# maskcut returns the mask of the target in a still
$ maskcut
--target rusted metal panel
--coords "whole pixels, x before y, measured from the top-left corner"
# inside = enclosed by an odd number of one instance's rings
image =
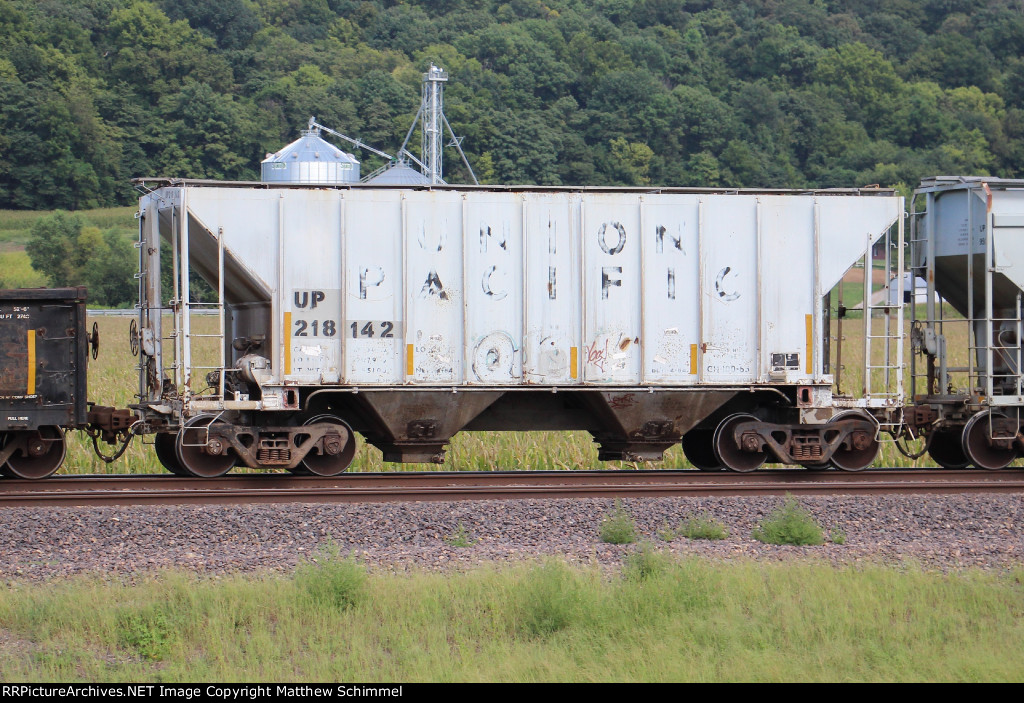
[[[488,391],[457,393],[414,389],[395,391],[376,391],[372,390],[352,396],[349,400],[358,411],[358,415],[366,419],[366,425],[361,428],[368,441],[379,447],[384,453],[385,461],[424,462],[440,463],[443,459],[444,447],[453,435],[463,428],[501,396],[501,392]]]
[[[85,425],[87,417],[87,377],[86,292],[84,287],[55,289],[21,289],[0,291],[0,431],[33,430],[43,426],[75,427]]]

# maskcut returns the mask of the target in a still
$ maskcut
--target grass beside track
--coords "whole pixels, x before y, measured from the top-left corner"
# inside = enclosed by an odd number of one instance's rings
[[[799,562],[714,564],[698,559],[676,560],[650,549],[634,552],[618,574],[556,562],[485,568],[459,573],[368,574],[359,563],[323,553],[290,576],[202,578],[173,572],[131,586],[78,578],[41,588],[26,583],[0,591],[0,677],[5,681],[293,681],[1020,681],[1024,676],[1024,573],[965,572],[950,574],[874,566],[836,569],[827,564]]]

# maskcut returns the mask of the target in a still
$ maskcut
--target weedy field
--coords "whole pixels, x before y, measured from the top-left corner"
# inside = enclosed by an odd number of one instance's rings
[[[290,576],[229,576],[212,580],[172,572],[132,585],[78,578],[41,587],[25,584],[0,590],[1,678],[5,681],[245,681],[249,680],[524,681],[1020,681],[1024,675],[1024,572],[1000,573],[973,571],[950,574],[864,565],[837,569],[825,563],[712,563],[696,559],[679,560],[650,548],[630,552],[616,572],[552,561],[442,574],[422,572],[402,575],[372,572],[328,547]]]

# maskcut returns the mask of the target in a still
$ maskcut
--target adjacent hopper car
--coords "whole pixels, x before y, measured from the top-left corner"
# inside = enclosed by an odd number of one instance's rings
[[[988,178],[940,177],[925,179],[914,193],[909,243],[912,272],[927,283],[924,304],[908,306],[911,344],[911,411],[906,414],[906,434],[926,434],[929,456],[942,467],[998,469],[1006,467],[1024,451],[1021,410],[1024,405],[1024,377],[1022,373],[1022,291],[1024,287],[1024,181]]]
[[[7,476],[26,478],[41,478],[52,474],[63,462],[66,451],[63,429],[85,427],[87,419],[86,378],[88,343],[86,332],[86,290],[81,287],[64,289],[39,289],[0,291],[0,394],[0,472]]]
[[[326,185],[140,180],[140,300],[130,339],[140,359],[138,399],[129,412],[96,407],[87,423],[78,415],[45,420],[32,414],[42,407],[13,376],[3,403],[29,407],[20,426],[6,426],[2,459],[8,471],[41,450],[19,433],[29,432],[51,457],[62,428],[85,428],[109,441],[152,433],[161,464],[176,474],[213,477],[239,466],[331,476],[345,471],[356,452],[357,433],[393,462],[442,462],[447,442],[459,431],[586,430],[599,446],[600,460],[655,460],[679,442],[691,463],[703,470],[753,471],[766,462],[824,469],[862,470],[874,461],[881,441],[916,439],[940,465],[1001,468],[1017,457],[1021,404],[1021,296],[1024,255],[1024,182],[950,177],[925,181],[915,195],[909,242],[910,273],[927,281],[927,304],[899,295],[873,296],[872,270],[887,280],[904,280],[904,200],[891,189],[755,190]],[[864,265],[861,320],[830,320],[843,278],[858,261]],[[842,384],[843,334],[834,325],[861,325],[857,351],[864,365],[853,393]],[[954,323],[970,327],[970,357],[964,367],[945,346]],[[197,275],[214,290],[214,301],[198,303],[188,294]],[[4,338],[28,339],[35,321],[16,327],[0,317]],[[912,346],[909,401],[904,392],[906,321]],[[87,342],[83,324],[77,327],[79,353]],[[213,315],[214,326],[198,324],[199,314]]]

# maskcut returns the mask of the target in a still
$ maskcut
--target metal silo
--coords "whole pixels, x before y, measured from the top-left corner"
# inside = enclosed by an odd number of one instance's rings
[[[360,179],[360,163],[353,155],[342,151],[321,138],[319,126],[313,126],[312,119],[310,128],[304,131],[299,139],[267,157],[262,163],[262,182],[305,184],[332,184],[357,183]]]
[[[403,185],[407,186],[428,185],[432,182],[428,177],[412,168],[406,163],[397,160],[368,178],[364,183],[376,185]]]

